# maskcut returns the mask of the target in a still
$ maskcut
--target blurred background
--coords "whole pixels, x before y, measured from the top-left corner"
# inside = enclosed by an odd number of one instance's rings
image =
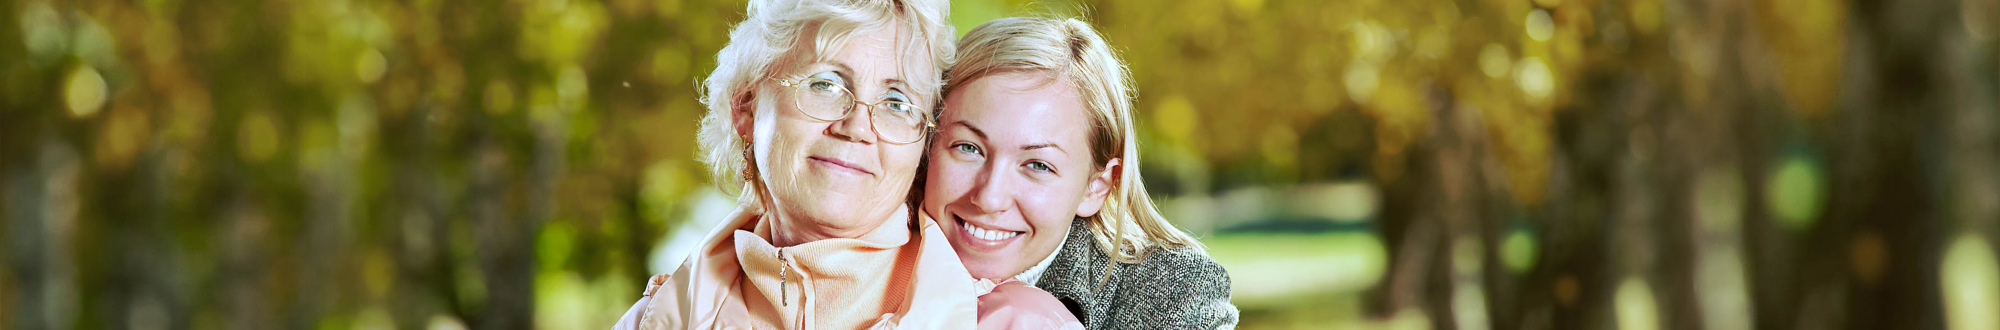
[[[1053,1],[970,0],[953,2],[952,20],[962,32],[995,17],[1052,13],[1083,16],[1100,27],[1135,72],[1145,177],[1170,220],[1201,237],[1232,276],[1243,329],[2000,329],[2000,268],[1993,239],[2000,238],[2000,0],[1319,0]],[[729,206],[694,158],[695,82],[708,72],[744,2],[691,0],[12,0],[0,5],[0,238],[0,329],[589,329],[606,327],[637,299],[647,275],[670,271]]]

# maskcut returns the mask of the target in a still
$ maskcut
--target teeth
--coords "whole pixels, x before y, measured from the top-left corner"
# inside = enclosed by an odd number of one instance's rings
[[[966,223],[962,228],[973,236],[985,240],[1001,240],[1011,238],[1020,234],[1020,232],[991,230],[972,225],[971,223]]]

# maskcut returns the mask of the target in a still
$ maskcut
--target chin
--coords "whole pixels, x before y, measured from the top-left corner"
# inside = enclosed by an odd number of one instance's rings
[[[806,207],[810,210],[802,210],[810,219],[815,219],[823,225],[829,225],[840,228],[844,228],[863,223],[869,222],[867,210],[863,210],[850,204],[842,203],[816,203]]]
[[[863,203],[855,196],[863,196],[859,193],[818,185],[796,185],[781,193],[791,205],[796,214],[805,215],[813,218],[830,220],[856,217],[869,210],[864,210]]]
[[[993,279],[997,282],[1001,279],[1007,278],[1019,273],[1020,272],[1011,272],[995,269],[1000,267],[995,266],[991,267],[984,267],[968,266],[969,273],[976,279]]]
[[[979,252],[969,251],[955,246],[958,255],[968,271],[973,277],[983,279],[994,279],[1008,277],[1019,272],[1008,273],[1008,266],[1014,260],[1003,260],[999,257],[986,255]]]

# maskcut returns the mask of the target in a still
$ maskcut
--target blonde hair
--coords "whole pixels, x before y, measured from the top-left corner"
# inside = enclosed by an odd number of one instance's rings
[[[835,52],[854,31],[887,27],[894,22],[902,22],[902,31],[912,37],[900,48],[905,78],[917,100],[937,100],[942,82],[938,75],[953,63],[955,30],[946,19],[950,4],[945,0],[750,0],[745,19],[731,30],[728,43],[717,53],[717,67],[701,84],[700,101],[707,109],[697,132],[699,157],[708,167],[713,182],[724,191],[734,190],[755,179],[746,141],[737,134],[734,117],[739,107],[753,106],[755,88],[790,63],[784,62],[793,51],[809,51],[822,61]],[[762,188],[745,190],[739,197],[743,201],[761,201]],[[930,67],[923,67],[916,59],[930,59]],[[810,32],[812,39],[801,39]]]
[[[1075,86],[1090,111],[1092,161],[1100,167],[1113,158],[1121,160],[1116,181],[1099,212],[1086,220],[1093,230],[1097,246],[1111,256],[1114,262],[1139,263],[1152,249],[1187,247],[1199,251],[1206,250],[1200,242],[1171,224],[1158,212],[1141,179],[1133,116],[1131,77],[1124,64],[1105,41],[1089,24],[1073,18],[1012,17],[994,20],[971,30],[959,42],[959,62],[945,72],[946,94],[977,79],[995,74],[1017,72],[1047,72]]]

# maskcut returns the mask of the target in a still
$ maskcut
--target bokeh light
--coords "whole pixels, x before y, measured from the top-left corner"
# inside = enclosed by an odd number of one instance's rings
[[[1534,233],[1526,227],[1517,226],[1507,230],[1501,244],[1500,253],[1500,258],[1503,264],[1512,272],[1516,274],[1522,274],[1530,271],[1535,264],[1539,247]]]
[[[1077,16],[1097,27],[1129,66],[1144,183],[1169,221],[1196,236],[1227,271],[1244,329],[1430,329],[1703,328],[1996,329],[2000,276],[1990,239],[1999,235],[2000,147],[2000,0],[1944,0],[1886,3],[1839,0],[1666,1],[1628,0],[1188,1],[1169,5],[1127,0],[956,0],[949,20],[959,32],[1008,16]],[[0,4],[0,242],[0,329],[194,328],[603,329],[635,300],[649,275],[673,271],[736,202],[695,156],[700,84],[746,9],[742,0],[417,0],[187,1],[25,0]]]
[[[1812,225],[1818,217],[1821,207],[1824,186],[1818,165],[1812,160],[1804,156],[1793,156],[1785,159],[1776,167],[1765,184],[1765,199],[1766,206],[1783,227],[1793,230],[1803,230]]]
[[[1635,277],[1629,277],[1617,283],[1614,293],[1615,317],[1617,329],[1624,330],[1652,330],[1659,329],[1661,320],[1657,299],[1652,288],[1645,280]]]
[[[1955,330],[1985,330],[2000,329],[2000,314],[1990,312],[2000,307],[2000,260],[1996,260],[1992,245],[1984,237],[1968,234],[1952,239],[1945,248],[1939,273],[1947,328]]]
[[[81,66],[71,73],[66,80],[64,91],[64,99],[70,114],[75,117],[88,117],[97,113],[106,101],[109,91],[106,83],[101,74],[93,68],[88,66]]]

